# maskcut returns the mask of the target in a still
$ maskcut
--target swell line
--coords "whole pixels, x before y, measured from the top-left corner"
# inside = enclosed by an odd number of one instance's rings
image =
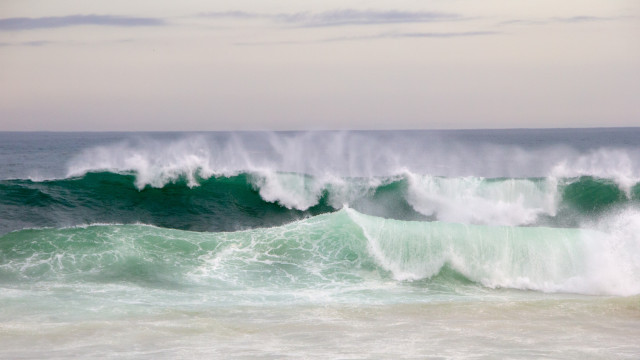
[[[388,177],[351,178],[323,177],[292,173],[267,172],[263,171],[205,178],[180,177],[156,187],[149,185],[138,188],[137,173],[92,172],[76,177],[38,182],[27,180],[0,180],[0,233],[28,227],[60,227],[91,223],[142,223],[177,229],[201,231],[224,231],[281,225],[302,218],[335,211],[346,205],[363,213],[402,220],[437,220],[456,223],[516,226],[533,225],[576,227],[586,220],[594,219],[626,206],[636,206],[640,197],[640,183],[627,190],[611,179],[586,176],[570,178],[511,178],[443,177],[406,173]]]

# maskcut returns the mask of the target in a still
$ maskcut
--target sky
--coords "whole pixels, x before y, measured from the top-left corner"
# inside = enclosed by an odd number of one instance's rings
[[[281,1],[55,0],[1,0],[0,5],[0,131],[178,131],[373,129],[448,129],[640,126],[640,0],[483,0]]]

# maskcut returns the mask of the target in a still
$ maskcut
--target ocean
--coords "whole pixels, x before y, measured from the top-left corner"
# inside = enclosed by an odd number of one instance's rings
[[[145,133],[0,133],[0,359],[130,358],[135,359],[253,358],[328,359],[493,359],[497,358],[610,359],[640,359],[640,128],[601,128],[597,129]]]

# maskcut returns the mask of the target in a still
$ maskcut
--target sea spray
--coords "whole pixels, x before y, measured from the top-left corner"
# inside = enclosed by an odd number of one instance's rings
[[[578,148],[569,143],[553,142],[555,135],[549,131],[541,131],[535,135],[511,133],[498,137],[490,132],[417,131],[413,132],[299,132],[265,133],[261,132],[181,134],[170,136],[133,135],[109,144],[85,148],[75,154],[65,163],[67,176],[79,176],[85,173],[103,171],[136,173],[138,188],[148,185],[157,187],[181,177],[197,182],[197,177],[224,176],[263,171],[299,173],[322,177],[326,175],[337,177],[390,177],[408,172],[416,174],[447,177],[526,178],[551,176],[559,178],[589,176],[616,179],[621,186],[632,186],[640,177],[640,151],[629,144],[602,141],[597,132],[582,135],[576,141]],[[634,137],[633,130],[617,136]]]
[[[449,178],[429,176],[421,176],[407,172],[406,177],[408,182],[407,201],[416,211],[427,216],[434,216],[438,219],[443,221],[478,224],[511,225],[519,225],[534,224],[541,214],[555,216],[558,198],[556,181],[544,179],[488,179],[475,177]]]

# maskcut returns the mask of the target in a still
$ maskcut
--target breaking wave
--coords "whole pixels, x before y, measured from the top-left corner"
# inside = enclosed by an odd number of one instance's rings
[[[0,275],[4,283],[44,281],[123,283],[152,288],[198,287],[214,291],[220,302],[245,301],[249,303],[264,299],[265,293],[315,289],[330,297],[369,291],[392,281],[428,288],[435,283],[452,289],[461,285],[589,294],[634,295],[640,293],[640,242],[635,235],[640,228],[640,212],[628,212],[600,230],[589,230],[539,227],[513,227],[391,220],[368,215],[346,208],[333,213],[320,215],[277,227],[218,233],[192,232],[139,225],[97,225],[59,229],[38,229],[13,232],[0,237],[1,258]]]

